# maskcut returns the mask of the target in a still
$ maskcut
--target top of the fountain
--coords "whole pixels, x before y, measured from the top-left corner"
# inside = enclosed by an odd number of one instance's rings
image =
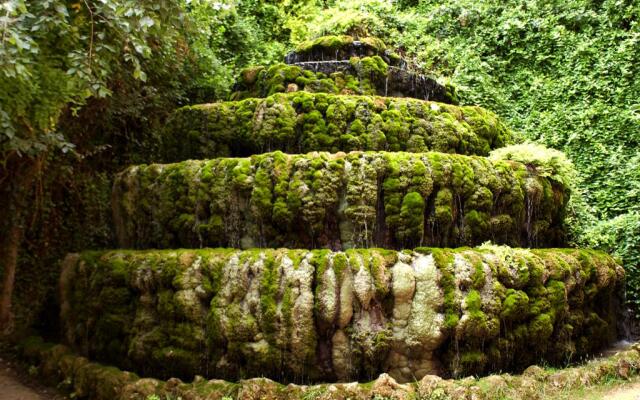
[[[403,67],[404,63],[400,56],[388,48],[381,39],[373,37],[356,37],[344,35],[331,35],[321,37],[301,43],[296,49],[288,54],[285,58],[286,64],[293,64],[303,62],[323,61],[348,60],[352,57],[380,56],[388,65]]]

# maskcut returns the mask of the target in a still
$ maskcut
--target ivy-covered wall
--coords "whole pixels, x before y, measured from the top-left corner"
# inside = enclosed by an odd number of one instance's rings
[[[454,155],[441,153],[359,152],[333,154],[318,152],[301,155],[291,155],[275,152],[244,158],[225,158],[177,163],[132,166],[118,175],[114,184],[113,202],[116,230],[121,248],[168,248],[218,246],[241,248],[265,247],[320,248],[342,249],[359,247],[410,248],[421,245],[446,246],[475,245],[490,240],[495,243],[529,247],[561,245],[564,239],[563,218],[569,194],[567,189],[550,178],[537,175],[534,170],[514,161],[491,161],[484,157]]]
[[[235,249],[172,250],[87,252],[67,256],[61,278],[62,321],[67,342],[90,358],[150,376],[191,378],[196,374],[208,377],[233,379],[262,376],[286,382],[371,380],[384,371],[400,381],[413,381],[427,374],[459,376],[522,368],[541,361],[560,363],[591,353],[615,338],[617,313],[624,276],[623,270],[609,255],[589,250],[561,249],[532,250],[487,246],[475,249],[446,249],[424,248],[400,252],[377,249],[344,251],[268,249],[243,251]]]
[[[312,151],[327,151],[376,150],[422,152],[430,150],[450,153],[486,155],[493,149],[505,146],[513,139],[511,133],[493,113],[482,108],[469,106],[461,107],[446,104],[413,99],[364,96],[339,96],[322,93],[295,92],[275,94],[265,99],[252,98],[244,100],[183,107],[174,113],[162,135],[161,158],[167,162],[229,156],[245,156],[276,150],[292,153],[302,153]]]

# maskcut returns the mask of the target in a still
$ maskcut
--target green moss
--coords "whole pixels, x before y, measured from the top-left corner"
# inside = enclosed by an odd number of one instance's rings
[[[475,372],[482,372],[488,360],[488,356],[481,352],[465,352],[460,355],[460,361],[461,367],[464,371]]]
[[[161,154],[166,161],[226,156],[241,156],[261,153],[267,150],[280,150],[291,153],[314,151],[382,150],[422,152],[426,149],[454,153],[487,155],[490,150],[497,147],[496,136],[501,135],[509,137],[510,133],[494,116],[486,124],[474,125],[468,123],[477,115],[490,115],[486,111],[479,109],[464,109],[454,106],[443,108],[438,103],[414,99],[345,95],[340,96],[299,91],[290,93],[277,93],[262,99],[250,99],[184,107],[176,110],[170,118],[162,135]],[[359,82],[345,81],[354,84],[353,93],[374,94]],[[346,90],[338,87],[334,90]]]
[[[453,221],[453,217],[452,206],[453,198],[451,190],[444,188],[437,192],[435,200],[435,219],[437,223],[445,227],[450,225]]]
[[[482,256],[474,252],[465,253],[465,258],[472,263],[473,271],[471,276],[472,288],[479,290],[485,286],[486,282],[486,276],[483,264]]]
[[[400,212],[400,229],[397,233],[398,237],[403,243],[414,244],[421,244],[423,240],[423,236],[425,215],[425,205],[424,200],[420,194],[416,192],[410,192],[405,195],[402,201]]]
[[[506,320],[511,321],[519,320],[526,316],[529,303],[529,298],[525,292],[518,290],[508,289],[506,293],[506,297],[502,304],[502,309],[500,313],[500,317]]]
[[[530,338],[531,342],[541,346],[548,346],[548,341],[551,336],[553,332],[553,318],[548,314],[541,314],[536,317],[529,325],[529,330]]]
[[[482,304],[482,300],[480,295],[478,291],[476,290],[471,290],[468,294],[465,299],[465,306],[468,312],[475,312],[480,311]]]
[[[390,293],[390,270],[400,257],[415,261],[417,254],[431,256],[438,271],[438,286],[444,297],[433,312],[444,316],[442,342],[436,350],[452,374],[482,373],[489,369],[523,368],[541,359],[554,363],[596,351],[613,336],[616,324],[610,313],[618,300],[613,289],[621,284],[622,276],[616,274],[617,266],[610,257],[598,252],[559,249],[529,250],[486,245],[478,249],[418,248],[414,250],[349,249],[345,252],[255,249],[246,251],[230,249],[168,250],[93,252],[69,259],[65,269],[68,282],[61,301],[69,311],[62,318],[65,335],[72,345],[88,349],[91,357],[147,373],[185,376],[208,373],[213,377],[250,377],[260,373],[276,378],[298,376],[309,370],[309,380],[324,379],[324,372],[312,368],[317,352],[335,331],[335,318],[340,309],[338,292],[349,267],[356,272],[361,266],[371,273],[376,291],[368,310],[363,310],[355,301],[350,322],[343,328],[350,338],[359,362],[355,368],[362,373],[376,373],[392,342],[389,325],[363,325],[380,312],[387,322],[392,320],[394,311],[393,297]],[[571,271],[560,280],[544,276],[535,279],[534,264],[560,257]],[[120,269],[124,262],[131,279],[123,281],[110,275],[110,268]],[[339,284],[325,279],[325,273],[331,266]],[[524,264],[530,277],[526,280],[518,278]],[[35,343],[33,357],[46,350]],[[319,298],[327,293],[332,294],[320,308]],[[316,275],[302,267],[308,259]],[[293,261],[292,269],[283,265],[285,256]],[[476,353],[484,353],[485,360],[473,359]],[[224,370],[217,369],[221,362],[226,363]],[[303,293],[314,292],[314,300]]]
[[[339,253],[335,253],[335,254],[332,260],[333,264],[332,265],[336,276],[340,278],[342,275],[343,271],[345,271],[349,265],[349,262],[346,254],[341,252]]]
[[[384,299],[390,291],[390,288],[387,281],[383,278],[386,276],[397,260],[397,256],[395,252],[386,250],[380,250],[375,252],[371,252],[370,257],[371,263],[370,270],[373,277],[376,290],[376,297],[380,299]]]
[[[296,52],[301,53],[311,52],[312,51],[318,49],[335,50],[352,44],[354,40],[353,36],[341,35],[327,35],[311,40],[303,42],[296,47]]]
[[[451,252],[445,249],[417,249],[417,251],[423,251],[432,253],[436,267],[439,269],[441,275],[440,284],[444,294],[443,309],[445,316],[444,326],[448,329],[454,329],[458,324],[460,317],[460,310],[459,303],[456,297],[456,288],[453,264],[454,256]]]
[[[268,335],[275,333],[275,321],[277,310],[278,277],[277,266],[271,254],[267,254],[264,260],[264,266],[263,273],[260,284],[260,297],[261,321],[261,329]]]

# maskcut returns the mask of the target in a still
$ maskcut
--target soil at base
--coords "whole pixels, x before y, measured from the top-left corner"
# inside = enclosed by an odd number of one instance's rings
[[[40,383],[35,379],[24,372],[14,363],[4,358],[0,358],[0,400],[65,400],[69,398],[60,394],[53,389],[45,386]]]

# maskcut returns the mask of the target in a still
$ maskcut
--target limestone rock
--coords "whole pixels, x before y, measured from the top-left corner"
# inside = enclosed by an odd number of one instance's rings
[[[616,333],[616,320],[608,313],[620,305],[623,281],[613,258],[590,250],[565,249],[543,250],[510,249],[499,246],[484,246],[479,249],[419,249],[399,252],[376,249],[350,249],[340,253],[326,250],[254,249],[245,251],[226,249],[90,252],[67,257],[61,279],[62,328],[70,345],[92,359],[154,376],[178,377],[186,381],[195,375],[233,380],[243,377],[263,376],[287,382],[347,381],[386,373],[397,382],[408,382],[435,374],[462,376],[526,367],[542,358],[551,363],[595,352]],[[552,384],[572,386],[593,381],[603,374],[628,375],[633,368],[623,364],[617,367],[578,376],[554,375]],[[42,369],[48,375],[55,376],[59,371],[84,370],[84,365],[70,363],[66,347],[56,347]],[[530,367],[523,376],[537,376],[536,367]],[[551,273],[545,282],[541,274],[546,266]],[[84,375],[95,373],[89,367]]]

